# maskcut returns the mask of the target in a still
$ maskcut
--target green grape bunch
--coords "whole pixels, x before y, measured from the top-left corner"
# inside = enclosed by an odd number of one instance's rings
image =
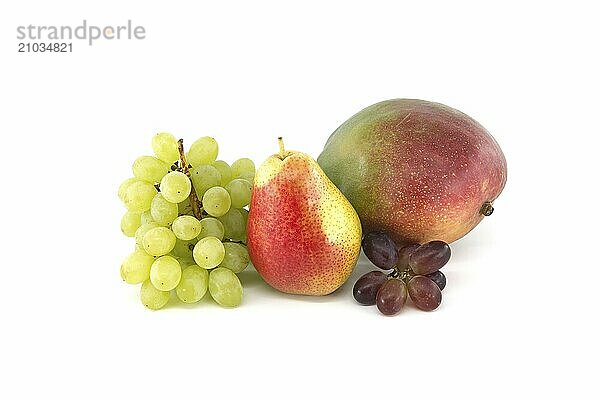
[[[242,303],[243,289],[237,274],[245,269],[250,262],[246,244],[246,223],[256,165],[249,158],[241,158],[231,165],[218,159],[218,143],[214,138],[206,136],[195,141],[185,153],[182,139],[178,140],[171,134],[164,132],[155,135],[152,139],[153,156],[141,156],[134,161],[132,168],[134,176],[125,180],[118,189],[118,196],[127,209],[121,220],[121,229],[124,235],[135,239],[135,250],[124,259],[120,269],[121,278],[128,284],[141,284],[140,299],[147,308],[155,310],[164,307],[173,296],[184,303],[197,303],[208,293],[222,307],[236,307]]]

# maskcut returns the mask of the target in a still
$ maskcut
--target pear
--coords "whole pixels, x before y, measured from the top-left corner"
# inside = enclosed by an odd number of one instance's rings
[[[340,287],[351,274],[359,256],[362,232],[359,217],[351,204],[326,175],[314,159],[304,153],[284,150],[283,139],[279,138],[280,151],[267,159],[258,169],[255,175],[247,227],[247,242],[249,254],[255,268],[269,285],[285,293],[311,295],[326,295]]]

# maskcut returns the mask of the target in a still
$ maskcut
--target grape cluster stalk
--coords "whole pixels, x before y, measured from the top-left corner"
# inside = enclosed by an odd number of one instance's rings
[[[134,161],[132,168],[134,176],[124,181],[119,188],[118,195],[127,209],[121,220],[121,229],[124,235],[135,239],[135,249],[123,262],[120,270],[122,279],[129,284],[141,284],[140,293],[141,302],[150,309],[162,309],[173,297],[184,303],[197,303],[208,293],[222,307],[235,307],[242,303],[243,289],[237,274],[245,269],[250,262],[246,244],[246,224],[255,170],[255,164],[249,158],[241,158],[230,165],[222,160],[218,160],[218,143],[213,137],[201,137],[185,152],[182,139],[177,140],[172,134],[163,132],[152,137],[153,156],[141,156]]]

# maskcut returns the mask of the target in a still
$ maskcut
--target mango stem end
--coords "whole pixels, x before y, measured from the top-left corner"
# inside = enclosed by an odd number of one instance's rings
[[[480,213],[485,216],[489,216],[493,213],[494,209],[491,202],[485,202],[482,206],[480,210]]]

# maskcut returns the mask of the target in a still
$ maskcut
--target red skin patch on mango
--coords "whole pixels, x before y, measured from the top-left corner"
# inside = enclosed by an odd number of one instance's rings
[[[366,222],[366,230],[383,228],[396,233],[395,226],[402,226],[402,232],[395,237],[396,241],[425,242],[439,237],[450,243],[473,229],[483,218],[480,209],[484,202],[494,200],[502,190],[506,181],[506,161],[498,146],[491,136],[486,136],[479,134],[484,128],[463,114],[449,112],[443,113],[437,108],[432,110],[424,103],[405,115],[378,125],[373,134],[380,138],[387,136],[392,142],[380,156],[389,165],[407,167],[394,169],[393,174],[386,168],[380,168],[380,186],[387,188],[379,201],[383,211],[371,216]],[[401,121],[401,135],[389,135],[390,130],[398,129]],[[443,141],[438,135],[443,131]],[[482,176],[485,182],[482,186]]]
[[[286,161],[279,174],[265,185],[253,189],[247,228],[248,246],[249,253],[254,266],[268,284],[283,292],[295,294],[324,295],[330,293],[343,284],[353,269],[355,260],[349,260],[349,256],[336,244],[329,242],[321,226],[323,208],[320,204],[320,192],[323,188],[322,178],[317,173],[310,173],[306,161],[299,158]]]

